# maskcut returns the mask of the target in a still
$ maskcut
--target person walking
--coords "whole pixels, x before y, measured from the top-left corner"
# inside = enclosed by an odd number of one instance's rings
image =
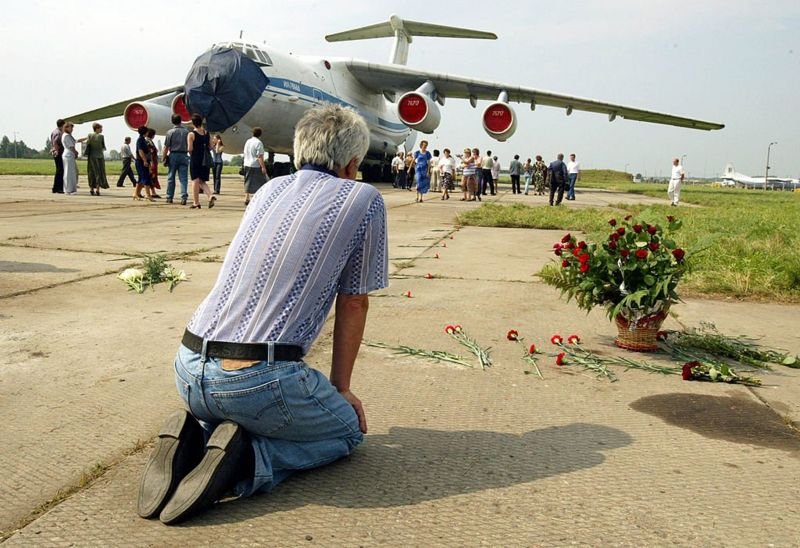
[[[352,376],[365,328],[371,292],[388,286],[388,249],[386,211],[380,192],[372,185],[354,181],[369,144],[369,129],[362,117],[349,108],[326,104],[307,111],[296,125],[293,144],[296,173],[278,178],[253,197],[253,208],[248,208],[232,241],[214,286],[191,317],[174,361],[175,381],[187,410],[175,411],[165,422],[142,475],[136,509],[142,518],[158,518],[168,526],[187,520],[230,493],[240,497],[269,492],[297,472],[319,467],[348,456],[362,441],[368,429],[364,406],[353,391]],[[331,308],[335,308],[330,375],[326,376],[303,360],[326,324]]]
[[[61,139],[63,150],[62,156],[63,162],[63,192],[67,195],[73,195],[77,194],[78,177],[77,164],[77,160],[79,154],[76,148],[76,139],[72,136],[74,125],[72,122],[66,122],[63,126],[63,132]]]
[[[224,144],[221,135],[218,133],[213,136],[212,141],[213,173],[213,178],[214,194],[219,195],[221,191],[221,178],[223,167],[223,160]]]
[[[85,138],[85,142],[87,161],[87,169],[90,194],[100,196],[100,189],[108,189],[109,187],[106,174],[104,153],[106,149],[104,138],[102,134],[103,126],[97,122],[92,125],[93,132]]]
[[[481,173],[480,194],[486,195],[487,185],[489,188],[491,195],[496,195],[495,191],[494,178],[492,174],[492,170],[494,165],[494,160],[491,155],[491,151],[487,150],[486,156],[482,158],[481,165]]]
[[[52,189],[52,193],[64,193],[64,170],[63,159],[64,147],[62,142],[63,130],[65,123],[64,119],[58,119],[56,123],[56,128],[51,132],[50,139],[50,153],[54,160],[55,166],[55,172]]]
[[[533,177],[533,164],[530,157],[528,158],[522,168],[525,182],[524,192],[525,196],[529,194],[529,188],[531,184]]]
[[[177,173],[181,187],[181,205],[186,205],[188,198],[188,170],[189,166],[188,147],[188,129],[182,126],[181,116],[175,113],[171,119],[173,126],[166,134],[163,148],[162,157],[167,159],[168,173],[167,178],[166,203],[173,203],[175,191],[175,178]]]
[[[512,194],[517,194],[521,193],[520,184],[520,180],[522,165],[519,159],[519,155],[515,154],[513,159],[509,165],[509,173],[511,181],[512,189]]]
[[[431,184],[431,188],[433,192],[440,192],[440,172],[438,168],[438,165],[441,158],[440,156],[440,152],[438,149],[434,149],[433,154],[433,158],[431,159],[429,173]]]
[[[493,163],[491,169],[491,176],[493,184],[491,195],[496,195],[496,191],[499,190],[499,176],[501,168],[497,155],[493,156]]]
[[[393,187],[403,189],[405,188],[406,175],[404,153],[403,151],[399,151],[393,160],[391,166],[394,177]]]
[[[150,172],[151,154],[146,137],[148,130],[147,126],[142,126],[137,129],[138,136],[136,144],[136,158],[135,165],[137,173],[137,184],[134,190],[133,200],[142,200],[141,192],[144,189],[147,201],[154,201],[151,189],[151,177]]]
[[[575,200],[575,188],[576,182],[580,177],[580,163],[576,161],[576,156],[573,152],[570,156],[570,160],[567,164],[568,175],[569,179],[568,185],[567,200]]]
[[[263,130],[259,127],[254,127],[252,131],[252,137],[245,142],[243,160],[244,173],[245,207],[250,203],[251,196],[257,192],[268,180],[268,175],[266,165],[264,161],[264,148],[260,138]]]
[[[560,205],[562,201],[564,192],[568,179],[568,174],[566,165],[563,161],[564,156],[563,153],[559,153],[556,160],[550,163],[548,167],[548,176],[550,183],[550,188],[549,205],[553,206],[555,196],[555,206]]]
[[[680,190],[685,177],[685,173],[679,159],[675,158],[673,162],[670,179],[668,187],[668,196],[672,206],[678,206],[680,197]]]
[[[416,187],[416,197],[415,201],[422,204],[424,195],[428,193],[430,186],[430,171],[431,153],[427,149],[428,141],[422,140],[420,143],[420,149],[413,154]]]
[[[136,187],[136,182],[131,165],[134,157],[130,147],[131,137],[126,136],[120,150],[120,154],[122,162],[122,171],[117,182],[117,187],[124,187],[124,182],[126,177],[130,179],[133,186]]]
[[[159,162],[158,151],[155,142],[156,131],[152,128],[149,127],[145,137],[149,153],[150,164],[149,168],[151,185],[151,197],[155,199],[160,199],[161,197],[156,191],[161,189],[161,188],[158,176]]]
[[[455,189],[454,183],[456,172],[456,164],[455,159],[451,156],[451,152],[447,147],[443,151],[443,157],[439,160],[438,169],[441,173],[442,195],[442,200],[446,200],[450,198],[449,191]]]
[[[545,190],[547,182],[548,167],[543,160],[542,155],[537,155],[533,168],[534,190],[536,194],[541,196],[545,194]]]
[[[194,128],[187,138],[187,147],[190,158],[190,176],[192,180],[192,204],[191,209],[200,209],[200,190],[202,189],[204,194],[209,197],[208,208],[213,208],[217,198],[213,195],[207,183],[209,179],[210,172],[213,162],[211,154],[210,136],[203,126],[203,119],[201,115],[195,113],[191,118]]]

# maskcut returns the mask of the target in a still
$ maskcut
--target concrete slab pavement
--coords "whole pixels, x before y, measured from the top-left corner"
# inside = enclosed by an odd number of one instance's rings
[[[0,205],[0,344],[8,362],[0,371],[1,450],[0,527],[10,546],[270,544],[274,545],[509,546],[581,544],[642,545],[797,545],[800,541],[800,439],[784,425],[780,414],[800,420],[800,371],[784,370],[764,374],[765,388],[690,383],[636,371],[622,372],[614,384],[540,360],[545,380],[526,375],[518,346],[505,340],[507,329],[516,328],[529,341],[544,346],[553,332],[579,333],[590,348],[613,353],[614,329],[599,310],[586,316],[532,276],[546,260],[556,235],[550,231],[463,227],[454,226],[455,213],[476,207],[475,203],[433,200],[415,205],[412,193],[382,187],[389,211],[392,285],[373,297],[365,340],[466,353],[442,331],[446,324],[459,323],[492,351],[494,366],[484,371],[395,355],[384,349],[362,346],[353,386],[367,408],[371,434],[350,459],[291,479],[268,496],[227,502],[179,528],[139,519],[134,508],[139,475],[149,452],[140,446],[151,439],[169,411],[180,406],[171,375],[171,360],[186,321],[213,282],[242,210],[240,193],[225,193],[212,211],[126,201],[116,188],[100,197],[51,197],[46,178],[0,178],[9,200]],[[693,300],[675,307],[679,321],[692,325],[711,319],[724,332],[761,335],[765,343],[800,353],[794,327],[798,306]],[[127,291],[115,276],[129,255],[162,251],[182,253],[174,263],[192,276],[171,294],[162,285],[140,296]],[[566,207],[601,206],[651,198],[614,193],[584,192]],[[78,486],[93,469],[106,472],[39,516],[35,510],[67,488]],[[327,371],[331,321],[307,361]],[[504,202],[546,203],[539,197],[501,194],[494,199]],[[700,410],[687,418],[674,411],[694,405]]]

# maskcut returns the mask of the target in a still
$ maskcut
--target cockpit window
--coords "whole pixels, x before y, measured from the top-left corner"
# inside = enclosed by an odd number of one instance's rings
[[[262,50],[256,46],[251,44],[240,42],[229,42],[225,43],[215,44],[211,47],[228,47],[237,50],[260,66],[272,66],[273,64],[269,56]]]

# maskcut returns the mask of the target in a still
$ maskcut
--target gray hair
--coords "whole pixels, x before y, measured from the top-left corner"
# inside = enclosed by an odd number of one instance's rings
[[[297,170],[307,163],[322,166],[332,170],[345,167],[355,157],[360,164],[366,154],[369,144],[369,130],[363,118],[352,109],[332,104],[327,104],[308,110],[295,127],[294,142],[294,162]]]

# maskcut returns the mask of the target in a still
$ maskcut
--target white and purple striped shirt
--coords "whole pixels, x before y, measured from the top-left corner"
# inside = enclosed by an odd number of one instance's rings
[[[195,312],[188,326],[190,332],[210,340],[234,342],[275,342],[301,345],[306,353],[321,330],[337,293],[362,294],[388,286],[388,256],[385,207],[380,193],[371,185],[337,178],[325,170],[306,167],[293,175],[271,179],[254,195],[228,251],[214,287]]]

